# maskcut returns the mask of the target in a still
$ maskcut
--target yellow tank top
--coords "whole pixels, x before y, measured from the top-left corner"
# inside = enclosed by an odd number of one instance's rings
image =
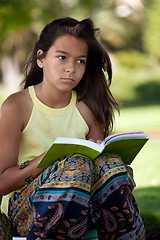
[[[89,129],[88,126],[82,117],[76,106],[76,102],[77,96],[75,91],[72,91],[72,97],[70,102],[67,106],[63,108],[55,109],[49,107],[43,104],[36,96],[34,86],[28,87],[31,98],[33,102],[33,107],[31,115],[28,123],[21,135],[20,144],[18,163],[19,164],[27,160],[31,160],[38,156],[42,153],[46,151],[57,137],[70,137],[84,139],[88,133]],[[2,197],[1,211],[7,214],[8,212],[8,205],[9,197],[11,197],[14,192]]]
[[[87,134],[89,130],[88,126],[82,117],[76,106],[76,101],[77,97],[75,91],[72,91],[72,95],[70,103],[66,107],[62,108],[54,109],[47,106],[42,103],[36,96],[34,86],[28,87],[31,98],[33,102],[33,107],[31,115],[28,123],[21,135],[18,163],[19,164],[26,160],[30,160],[34,158],[47,150],[53,142],[57,137],[71,137],[76,138],[85,139]]]

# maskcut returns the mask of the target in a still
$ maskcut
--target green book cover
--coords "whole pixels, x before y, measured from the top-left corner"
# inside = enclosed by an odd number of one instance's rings
[[[58,137],[53,143],[44,156],[40,161],[37,166],[37,168],[44,168],[48,167],[61,157],[64,157],[68,155],[78,153],[86,156],[93,160],[94,159],[99,156],[102,152],[105,152],[119,154],[125,164],[131,164],[131,163],[141,149],[148,140],[148,138],[144,132],[140,131],[133,131],[131,132],[125,132],[121,133],[113,134],[107,137],[102,143],[103,144],[99,144],[86,140],[79,139],[73,138],[68,138]]]

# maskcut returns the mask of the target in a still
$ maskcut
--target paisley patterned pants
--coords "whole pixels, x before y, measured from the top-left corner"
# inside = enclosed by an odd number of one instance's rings
[[[53,165],[49,167],[41,174],[29,185],[19,193],[17,192],[11,197],[9,205],[9,215],[11,219],[21,236],[27,236],[27,240],[38,239],[69,239],[84,240],[88,229],[96,228],[98,233],[98,239],[102,240],[106,239],[127,240],[145,239],[145,233],[143,223],[140,216],[136,202],[132,194],[132,191],[135,185],[132,176],[131,168],[124,165],[120,157],[115,154],[106,154],[102,155],[93,161],[84,156],[74,154],[60,160],[56,161]]]

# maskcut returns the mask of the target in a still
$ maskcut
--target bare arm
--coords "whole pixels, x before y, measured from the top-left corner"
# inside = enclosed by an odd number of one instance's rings
[[[20,93],[19,95],[12,95],[6,100],[2,106],[0,113],[0,195],[5,195],[11,192],[24,186],[25,185],[24,178],[30,174],[32,178],[36,177],[45,169],[36,169],[36,166],[40,159],[42,158],[43,154],[32,161],[30,161],[28,166],[23,169],[19,169],[19,166],[17,166],[18,155],[19,153],[19,148],[21,132],[23,128],[24,120],[24,107],[23,103],[24,95],[22,98]],[[23,108],[21,107],[23,104]]]
[[[101,124],[88,107],[83,101],[77,103],[77,107],[82,116],[86,122],[89,128],[89,132],[86,137],[86,139],[95,141],[96,142],[100,140],[103,141],[104,135],[104,126]]]

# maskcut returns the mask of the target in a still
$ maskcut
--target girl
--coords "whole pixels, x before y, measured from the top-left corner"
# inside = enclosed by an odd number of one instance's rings
[[[69,18],[55,20],[47,25],[42,31],[27,65],[23,90],[10,96],[2,105],[0,119],[0,195],[9,195],[9,201],[8,214],[14,225],[20,234],[28,239],[85,239],[87,226],[96,225],[99,239],[144,239],[144,227],[131,191],[134,187],[134,183],[128,169],[123,163],[120,157],[115,154],[105,154],[92,161],[86,157],[76,154],[58,160],[51,166],[46,169],[36,168],[37,164],[56,137],[74,137],[99,142],[110,133],[113,123],[113,107],[119,108],[109,89],[112,77],[111,62],[106,50],[100,45],[95,36],[97,29],[93,28],[93,23],[89,18],[81,21]],[[107,71],[108,80],[106,80],[103,69]]]

